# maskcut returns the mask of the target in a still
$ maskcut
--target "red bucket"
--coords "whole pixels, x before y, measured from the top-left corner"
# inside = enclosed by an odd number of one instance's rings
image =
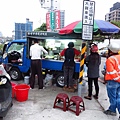
[[[19,84],[15,86],[16,100],[20,102],[26,101],[28,99],[28,95],[30,87],[29,85],[25,84]]]
[[[15,89],[14,88],[17,84],[13,82],[11,82],[12,88],[12,98],[16,97],[15,96]]]

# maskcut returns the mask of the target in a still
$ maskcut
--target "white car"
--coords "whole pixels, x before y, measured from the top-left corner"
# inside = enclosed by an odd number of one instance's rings
[[[107,48],[99,49],[99,54],[104,57],[106,57],[106,56],[108,52],[108,48],[106,47]]]

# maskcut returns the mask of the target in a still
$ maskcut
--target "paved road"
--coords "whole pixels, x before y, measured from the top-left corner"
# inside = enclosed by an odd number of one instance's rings
[[[108,116],[103,113],[103,110],[108,108],[109,104],[105,86],[103,83],[99,82],[100,88],[100,93],[98,101],[93,98],[92,100],[88,100],[84,99],[84,95],[87,95],[87,89],[88,91],[87,85],[87,81],[86,83],[82,88],[82,92],[81,97],[82,97],[85,104],[85,111],[82,111],[79,116],[76,116],[75,113],[68,111],[64,112],[63,110],[56,108],[54,110],[53,106],[55,98],[58,93],[64,93],[68,94],[69,98],[75,95],[79,95],[77,91],[73,93],[71,92],[66,92],[62,90],[62,88],[54,86],[52,86],[42,90],[38,90],[38,88],[36,84],[35,89],[30,89],[29,93],[28,100],[24,102],[21,102],[17,101],[14,97],[13,102],[13,106],[8,112],[4,120],[91,120],[117,120],[117,117],[119,116],[114,117],[112,116]],[[103,57],[102,60],[101,68],[103,68],[103,63],[105,60]],[[104,77],[103,76],[102,74],[100,78]],[[93,95],[94,93],[94,87],[93,89]],[[85,79],[87,80],[87,76]],[[22,82],[24,81],[19,81]]]

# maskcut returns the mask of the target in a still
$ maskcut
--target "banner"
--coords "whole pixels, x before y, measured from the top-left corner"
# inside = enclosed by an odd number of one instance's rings
[[[46,13],[46,23],[47,31],[50,31],[50,13],[48,13],[50,12]]]
[[[55,26],[55,16],[54,12],[50,12],[50,26],[51,30],[54,30]]]
[[[55,12],[55,28],[56,30],[60,30],[61,26],[60,19],[60,10],[56,11]]]

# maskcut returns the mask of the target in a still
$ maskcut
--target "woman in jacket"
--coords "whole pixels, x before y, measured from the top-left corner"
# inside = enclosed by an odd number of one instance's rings
[[[64,78],[64,85],[63,90],[68,90],[66,91],[74,92],[75,90],[73,84],[73,76],[75,68],[75,64],[74,60],[75,54],[76,56],[80,55],[80,51],[78,51],[78,50],[74,48],[74,43],[73,42],[69,42],[68,44],[68,48],[63,49],[60,54],[60,56],[65,56],[65,59],[63,64]]]
[[[90,53],[91,52],[89,56],[86,57],[85,62],[85,63],[88,68],[88,74],[87,72],[88,76],[88,96],[84,96],[85,99],[91,100],[92,99],[92,86],[94,80],[95,90],[96,94],[94,95],[93,96],[95,99],[98,99],[99,89],[98,81],[99,73],[99,67],[101,63],[101,58],[99,54],[98,53],[98,48],[96,44],[95,44],[91,45]]]

